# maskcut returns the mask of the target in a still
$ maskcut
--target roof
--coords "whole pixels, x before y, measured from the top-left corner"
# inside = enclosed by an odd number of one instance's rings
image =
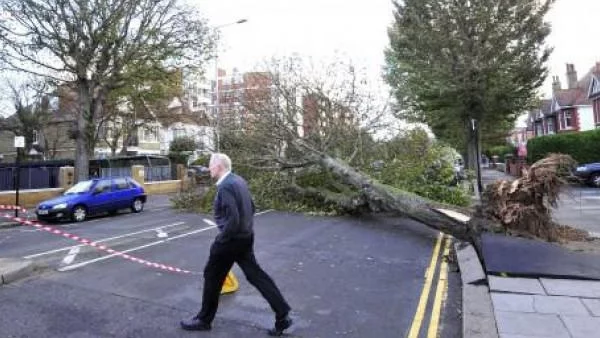
[[[582,105],[590,105],[591,103],[588,98],[587,91],[588,86],[586,85],[585,89],[580,87],[571,89],[565,89],[558,91],[553,94],[554,98],[561,107],[568,107]]]

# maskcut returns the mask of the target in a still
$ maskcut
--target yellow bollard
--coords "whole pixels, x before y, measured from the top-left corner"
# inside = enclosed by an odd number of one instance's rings
[[[234,292],[238,290],[239,286],[239,285],[238,281],[232,271],[230,270],[227,275],[223,285],[222,287],[221,294],[225,294]]]

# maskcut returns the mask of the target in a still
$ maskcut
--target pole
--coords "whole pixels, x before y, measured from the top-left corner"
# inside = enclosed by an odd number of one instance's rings
[[[215,112],[216,124],[215,128],[216,140],[216,148],[217,152],[220,152],[220,107],[219,86],[219,82],[218,59],[218,45],[215,49],[215,97],[216,95],[215,102]],[[233,25],[246,23],[249,20],[245,19],[241,19],[236,21],[225,24],[220,25],[216,27],[217,30],[221,28]]]
[[[481,160],[480,147],[480,131],[479,124],[477,120],[473,120],[475,142],[476,142],[476,180],[480,198],[483,191],[483,187],[481,173],[481,168],[480,164]]]
[[[15,195],[15,203],[18,208],[19,206],[19,197],[20,177],[20,149],[22,148],[16,148],[16,170]],[[19,211],[17,207],[15,210],[15,217],[18,217],[18,213]]]
[[[220,108],[219,85],[219,81],[218,58],[218,51],[217,49],[215,56],[215,103],[216,133],[216,148],[217,152],[220,152]]]

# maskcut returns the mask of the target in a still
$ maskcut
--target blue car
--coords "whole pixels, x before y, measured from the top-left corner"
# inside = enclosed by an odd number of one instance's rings
[[[67,219],[77,222],[82,222],[92,215],[108,212],[115,213],[119,210],[128,208],[137,213],[142,212],[146,201],[146,195],[143,187],[134,180],[128,177],[121,178],[102,178],[79,182],[69,189],[64,192],[62,196],[45,201],[39,204],[36,210],[38,220],[49,221]]]

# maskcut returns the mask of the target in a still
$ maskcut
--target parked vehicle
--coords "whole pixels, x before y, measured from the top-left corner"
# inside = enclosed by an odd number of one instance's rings
[[[577,167],[574,174],[579,178],[588,184],[595,187],[600,188],[600,162],[596,162],[598,163],[593,163],[583,164]]]
[[[137,213],[142,212],[146,201],[146,195],[143,187],[134,180],[128,177],[121,178],[99,178],[80,182],[64,192],[62,196],[41,202],[36,209],[36,214],[38,219],[48,221],[53,220],[70,219],[76,222],[81,222],[85,220],[90,216],[106,212],[110,212],[115,213],[119,210],[128,208]]]
[[[194,179],[196,184],[210,184],[211,180],[210,171],[207,167],[199,165],[192,165],[188,167],[187,173],[188,177]]]

